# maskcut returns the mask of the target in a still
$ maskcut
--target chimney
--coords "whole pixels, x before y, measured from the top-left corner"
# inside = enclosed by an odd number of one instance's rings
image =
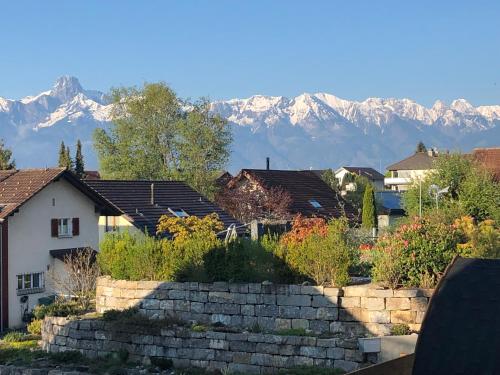
[[[155,204],[154,195],[154,183],[151,183],[151,205],[154,205]]]
[[[270,158],[268,157],[266,157],[266,170],[270,170]]]

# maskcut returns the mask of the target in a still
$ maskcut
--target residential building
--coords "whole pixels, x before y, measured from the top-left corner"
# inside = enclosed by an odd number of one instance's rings
[[[338,180],[340,185],[342,185],[345,176],[349,174],[353,174],[359,176],[367,178],[373,186],[376,191],[384,190],[384,175],[383,175],[374,169],[369,167],[361,167],[343,166],[335,171],[335,176]]]
[[[386,190],[384,191],[379,191],[375,192],[375,197],[377,205],[378,227],[380,228],[387,227],[392,225],[399,219],[400,219],[406,215],[406,213],[402,205],[402,193],[398,191],[390,190]]]
[[[433,169],[433,165],[438,156],[438,151],[432,149],[425,152],[417,152],[409,157],[402,160],[387,167],[387,170],[390,172],[391,176],[385,178],[384,182],[386,186],[390,187],[391,190],[407,191],[415,180],[422,179]]]
[[[161,216],[182,217],[193,216],[202,217],[216,212],[226,228],[233,225],[238,228],[238,233],[243,233],[245,230],[239,222],[213,203],[181,181],[114,180],[89,180],[84,182],[96,192],[103,197],[119,211],[120,216],[101,216],[99,223],[99,237],[101,241],[107,232],[128,230],[138,234],[143,232],[156,236],[158,222]]]
[[[326,219],[337,218],[345,215],[352,220],[356,217],[356,213],[353,207],[338,194],[327,185],[315,171],[272,170],[270,169],[242,169],[239,174],[229,181],[226,188],[230,190],[236,189],[247,194],[257,194],[268,191],[274,188],[282,189],[289,196],[291,201],[288,210],[288,219],[290,219],[295,215],[300,214],[306,217],[322,217]]]
[[[24,316],[38,303],[39,298],[53,295],[55,291],[50,276],[54,272],[61,272],[64,254],[72,254],[84,248],[99,249],[98,224],[100,215],[114,215],[119,213],[109,203],[86,185],[72,173],[61,168],[0,171],[0,222],[1,230],[0,253],[1,264],[0,269],[1,293],[0,314],[1,330],[22,326]]]

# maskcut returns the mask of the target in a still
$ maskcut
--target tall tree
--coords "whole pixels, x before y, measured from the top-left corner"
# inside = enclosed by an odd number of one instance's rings
[[[15,161],[11,159],[12,155],[12,151],[4,146],[4,144],[3,140],[0,140],[0,169],[3,170],[15,169]]]
[[[332,169],[328,169],[323,172],[321,176],[322,180],[328,184],[332,190],[337,191],[338,191],[339,187],[339,182],[337,178],[336,179],[335,174]]]
[[[112,116],[112,124],[110,130],[97,129],[94,134],[94,143],[99,159],[101,172],[105,178],[126,179],[184,179],[194,188],[210,197],[215,189],[214,183],[218,170],[222,169],[228,159],[231,139],[230,127],[225,120],[209,111],[209,103],[206,99],[195,103],[182,103],[173,91],[164,83],[145,84],[142,88],[124,88],[112,90],[113,107]]]
[[[202,99],[193,105],[193,109],[188,112],[184,121],[180,121],[179,132],[179,139],[177,143],[177,148],[179,160],[180,174],[185,181],[196,190],[211,198],[213,198],[217,188],[215,181],[218,174],[228,161],[230,154],[229,146],[232,140],[232,135],[225,119],[216,114],[210,113],[210,103],[207,99]]]
[[[368,229],[374,228],[378,227],[378,221],[376,209],[375,197],[373,188],[371,184],[368,184],[365,189],[363,201],[362,222],[362,227]]]
[[[66,154],[65,158],[67,163],[66,166],[67,169],[69,170],[73,170],[74,164],[73,166],[73,161],[71,157],[69,145],[68,147],[67,145],[66,150]]]
[[[416,149],[416,153],[423,152],[427,152],[427,149],[425,145],[422,141],[418,141],[420,142],[418,143]]]
[[[69,147],[65,147],[64,141],[62,141],[60,146],[59,153],[58,166],[64,168],[71,169],[71,160],[69,152]]]
[[[82,151],[82,147],[80,139],[78,139],[76,153],[74,163],[75,174],[80,178],[84,178],[84,163]]]

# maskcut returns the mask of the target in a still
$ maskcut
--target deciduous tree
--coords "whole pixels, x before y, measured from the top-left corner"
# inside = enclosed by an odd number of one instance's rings
[[[12,158],[12,151],[4,146],[4,144],[3,140],[0,140],[0,169],[3,170],[15,169],[15,162]]]

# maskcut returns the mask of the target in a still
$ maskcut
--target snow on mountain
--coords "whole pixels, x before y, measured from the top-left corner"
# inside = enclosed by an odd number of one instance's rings
[[[337,167],[342,164],[354,164],[371,166],[379,169],[411,153],[418,141],[441,148],[467,150],[477,146],[492,146],[500,144],[500,105],[474,107],[464,99],[458,99],[448,105],[438,100],[430,109],[409,99],[384,98],[369,98],[363,101],[350,101],[327,93],[305,94],[292,98],[257,95],[244,99],[235,99],[212,102],[212,110],[224,117],[233,125],[234,143],[232,147],[231,171],[243,167],[261,167],[266,156],[271,156],[273,168],[316,168]],[[98,91],[84,89],[76,77],[64,76],[57,80],[50,90],[18,100],[0,98],[0,135],[9,147],[13,147],[16,159],[20,167],[55,165],[59,144],[61,140],[73,147],[79,137],[82,141],[88,167],[96,168],[97,164],[92,145],[92,133],[96,127],[106,127],[109,123],[111,107],[106,101],[106,96]]]

